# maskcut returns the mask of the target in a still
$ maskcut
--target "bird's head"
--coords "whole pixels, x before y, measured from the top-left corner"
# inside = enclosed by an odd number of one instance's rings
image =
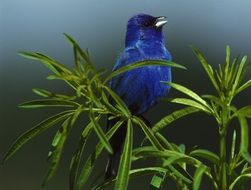
[[[135,43],[139,42],[140,41],[145,42],[149,42],[149,40],[162,43],[163,41],[162,26],[167,23],[167,21],[166,17],[160,16],[162,17],[154,17],[150,15],[144,14],[138,14],[129,19],[127,26],[126,41],[126,46],[135,45]]]

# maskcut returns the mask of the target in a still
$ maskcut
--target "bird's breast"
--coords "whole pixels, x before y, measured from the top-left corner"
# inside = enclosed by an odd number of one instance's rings
[[[141,114],[147,111],[150,107],[154,105],[159,98],[165,96],[169,90],[169,86],[168,86],[160,81],[171,81],[171,75],[170,68],[161,66],[148,66],[143,68],[135,69],[126,73],[121,76],[119,83],[116,87],[114,86],[115,90],[122,99],[127,105],[131,111],[135,114]]]

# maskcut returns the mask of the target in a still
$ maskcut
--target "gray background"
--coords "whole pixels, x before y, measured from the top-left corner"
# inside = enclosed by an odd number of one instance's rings
[[[0,131],[0,159],[16,137],[56,110],[49,112],[45,110],[23,110],[16,108],[19,103],[37,97],[32,94],[31,89],[37,87],[63,92],[72,92],[59,82],[52,82],[44,79],[50,72],[39,63],[24,59],[16,54],[21,50],[30,50],[39,51],[52,56],[68,65],[72,65],[72,51],[61,33],[69,33],[77,39],[81,46],[90,50],[91,56],[97,67],[110,69],[124,46],[124,39],[126,22],[133,15],[139,13],[148,13],[156,16],[161,15],[167,16],[169,21],[164,30],[167,48],[171,51],[174,61],[186,66],[188,71],[174,70],[174,81],[185,85],[200,93],[212,93],[212,88],[201,67],[188,45],[194,44],[203,51],[213,65],[224,63],[225,45],[231,45],[233,54],[244,53],[250,55],[251,51],[251,1],[217,0],[204,1],[194,0],[151,0],[142,1],[140,0],[128,1],[108,0],[104,1],[92,0],[0,0]],[[55,128],[46,132],[23,147],[5,166],[0,168],[0,190],[14,190],[18,189],[33,190],[41,189],[40,185],[46,169],[46,156]],[[197,114],[192,117],[184,119],[170,126],[164,133],[170,141],[187,144],[188,148],[198,145],[203,148],[207,148],[213,151],[217,151],[217,128],[214,122],[202,114]],[[58,174],[45,189],[57,189],[64,190],[68,189],[68,170],[69,160],[78,137],[77,129],[67,144]],[[163,103],[150,111],[147,116],[154,122],[178,107],[170,104]],[[250,89],[240,96],[237,105],[250,104]],[[131,188],[139,187],[146,188],[145,181],[141,180],[134,180]],[[169,97],[173,97],[178,94],[172,90]],[[99,164],[102,168],[104,163],[103,159]],[[246,76],[250,79],[250,71]]]

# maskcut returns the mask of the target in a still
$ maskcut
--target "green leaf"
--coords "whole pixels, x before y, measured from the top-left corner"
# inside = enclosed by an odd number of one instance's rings
[[[233,86],[232,87],[232,94],[235,95],[237,91],[238,88],[243,76],[243,71],[247,58],[247,56],[244,56],[241,61],[236,75]]]
[[[115,114],[119,114],[120,113],[118,109],[115,109],[117,108],[113,106],[109,101],[107,97],[107,96],[103,90],[101,94],[101,95],[103,102],[102,102],[110,112],[113,112]]]
[[[200,165],[196,170],[194,175],[193,186],[193,190],[199,190],[199,188],[201,184],[202,175],[203,175],[206,170],[206,166],[204,165]]]
[[[208,150],[202,149],[196,149],[189,153],[189,155],[195,157],[193,156],[198,157],[199,157],[207,160],[217,165],[218,165],[220,160],[218,156],[214,153]]]
[[[80,55],[86,62],[88,64],[91,66],[92,66],[88,53],[88,52],[83,51],[76,41],[69,35],[65,33],[64,34],[64,35],[68,41],[72,46],[73,47],[75,47],[77,52],[80,54]]]
[[[74,74],[66,74],[62,73],[61,75],[50,75],[46,78],[49,80],[62,80],[74,83],[78,85],[79,85],[80,82],[81,84],[81,78],[78,76]]]
[[[228,84],[232,85],[234,82],[238,69],[237,63],[239,58],[239,56],[237,56],[237,58],[236,56],[232,62],[231,69],[229,73],[229,77]]]
[[[155,132],[156,132],[162,129],[166,126],[167,126],[174,121],[178,120],[180,118],[193,113],[201,111],[200,110],[200,109],[193,107],[188,107],[175,111],[172,113],[168,115],[163,118],[153,126],[152,131]]]
[[[206,101],[204,100],[197,94],[191,90],[181,85],[175,83],[167,82],[162,82],[164,83],[183,93],[194,99],[196,101],[200,103],[206,107],[210,109],[210,108]]]
[[[100,140],[100,141],[104,146],[109,153],[113,154],[113,150],[111,145],[105,134],[101,128],[101,127],[97,121],[96,120],[92,112],[90,112],[90,119],[93,125],[93,127]]]
[[[164,150],[164,148],[163,147],[155,136],[155,135],[152,130],[153,129],[151,129],[147,126],[146,125],[141,119],[135,116],[134,116],[132,121],[139,125],[145,134],[146,136],[154,147],[158,150]]]
[[[80,73],[82,72],[80,62],[81,61],[79,55],[79,51],[80,53],[79,49],[81,49],[77,43],[70,35],[66,34],[64,34],[64,35],[72,47],[73,48],[74,58],[74,62],[77,69]],[[85,60],[87,59],[87,55],[84,53]]]
[[[127,118],[131,115],[130,111],[126,105],[123,101],[112,89],[107,86],[103,86],[103,87],[109,94],[114,100],[116,102],[120,109]]]
[[[247,174],[244,174],[237,177],[231,184],[229,188],[229,190],[233,190],[233,189],[237,184],[241,184],[247,180],[249,178],[251,178],[251,173]]]
[[[152,146],[140,146],[140,147],[133,149],[132,154],[132,160],[135,161],[139,159],[140,159],[144,158],[139,155],[143,152],[152,151],[156,151],[156,148]]]
[[[87,160],[84,165],[81,171],[77,181],[77,188],[75,189],[79,190],[83,189],[83,187],[87,181],[92,171],[96,160],[102,151],[104,147],[103,143],[99,142],[95,149],[95,150],[87,159]],[[121,120],[120,120],[110,129],[109,130],[106,134],[107,139],[110,139],[112,136],[122,124],[125,121]]]
[[[150,175],[162,173],[164,174],[169,171],[168,170],[164,168],[160,167],[148,167],[144,168],[134,169],[130,170],[129,175],[130,173],[130,178],[136,177],[144,175]],[[91,189],[94,190],[99,190],[104,189],[109,185],[110,185],[118,179],[116,178],[114,178],[108,181],[105,181],[101,184]]]
[[[153,148],[147,147],[140,147],[142,148],[137,148],[133,153],[134,158],[136,158],[135,160],[141,159],[142,158],[153,157],[158,158],[162,158],[166,160],[169,160],[164,164],[167,166],[173,163],[174,162],[184,162],[192,165],[196,165],[201,164],[201,162],[195,158],[187,155],[179,151],[173,150],[153,150]],[[167,159],[171,158],[170,159],[170,160]]]
[[[205,106],[193,100],[185,98],[173,98],[175,99],[171,99],[170,102],[176,103],[189,106],[196,108],[198,108],[198,109],[207,113],[211,114],[212,110],[211,112],[211,108],[209,111],[208,107]]]
[[[64,100],[48,99],[37,99],[39,100],[34,100],[26,102],[19,104],[19,107],[22,108],[33,108],[50,107],[74,107],[79,105],[79,104],[73,101]]]
[[[174,167],[175,166],[169,165],[168,168],[170,171],[168,172],[173,173],[171,174],[177,177],[177,178],[183,182],[184,180],[184,182],[189,184],[192,183],[190,175],[189,178],[185,176]],[[180,169],[182,169],[181,167]]]
[[[37,88],[35,88],[31,90],[33,91],[33,92],[38,95],[46,98],[51,97],[52,93],[46,90]]]
[[[150,183],[152,187],[153,186],[155,188],[160,189],[164,180],[162,175],[162,177],[161,177],[156,174],[152,177],[152,178]]]
[[[53,72],[56,74],[60,76],[62,74],[69,74],[72,72],[63,65],[57,61],[43,54],[36,52],[19,52],[19,56],[20,55],[27,58],[40,61],[41,62],[48,68]]]
[[[148,61],[144,61],[136,62],[132,64],[127,65],[118,69],[114,71],[109,75],[106,77],[103,83],[104,84],[105,84],[114,77],[125,72],[138,68],[149,66],[163,66],[174,67],[182,69],[186,69],[185,67],[176,63],[170,61],[156,60],[146,60]]]
[[[155,133],[156,137],[162,146],[166,149],[178,151],[179,151],[178,147],[177,149],[175,145],[174,147],[173,144],[169,142],[168,141],[165,137],[158,132]]]
[[[230,47],[228,44],[226,47],[226,61],[224,69],[225,67],[225,71],[223,72],[225,72],[225,76],[227,76],[229,72],[230,60]]]
[[[195,47],[193,46],[191,46],[192,49],[195,54],[201,63],[203,67],[210,79],[213,85],[218,92],[220,91],[219,88],[219,87],[215,78],[213,69],[212,68],[210,64],[208,64],[202,53]]]
[[[71,110],[67,111],[65,111],[55,115],[51,117],[46,119],[34,127],[22,134],[12,145],[8,151],[5,155],[3,161],[3,163],[7,160],[22,146],[31,139],[44,131],[50,127],[56,124],[66,118],[73,114],[73,111]]]
[[[232,141],[231,152],[231,159],[233,160],[235,155],[235,151],[236,139],[236,130],[234,130],[233,133]]]
[[[149,167],[137,169],[134,169],[130,171],[130,178],[131,178],[144,175],[149,175],[160,174],[164,176],[165,175],[171,175],[168,177],[171,177],[175,179],[176,181],[177,177],[176,179],[177,176],[180,180],[181,179],[187,183],[191,183],[192,181],[186,177],[173,167],[171,165],[169,169],[168,169],[161,167]],[[112,180],[105,184],[105,186],[109,185],[112,181],[117,180],[115,179]],[[175,178],[174,176],[176,175],[176,177]],[[96,190],[100,189],[98,188],[99,189],[94,189]]]
[[[70,169],[69,180],[70,190],[74,190],[74,187],[77,181],[77,176],[80,164],[81,159],[83,152],[85,146],[88,138],[91,133],[91,132],[93,128],[91,121],[85,128],[83,131],[81,136],[76,150],[71,160]],[[101,119],[100,118],[100,115],[99,117],[94,118],[97,120]]]
[[[75,100],[76,98],[76,96],[71,96],[60,94],[55,94],[49,91],[43,89],[35,88],[31,90],[33,91],[33,92],[38,95],[45,98],[52,98],[56,100]]]
[[[251,105],[247,105],[249,106],[246,106],[238,110],[236,114],[235,112],[235,115],[241,115],[246,117],[251,118]]]
[[[236,94],[240,93],[241,92],[251,86],[251,80],[249,80],[237,89]]]
[[[248,167],[244,169],[240,172],[243,174],[251,174],[251,167]]]
[[[219,97],[212,95],[205,94],[207,95],[202,95],[202,97],[208,99],[213,102],[217,104],[219,106],[224,107],[225,106],[221,99]]]
[[[70,119],[72,118],[70,117],[68,117],[62,125],[61,129],[59,129],[58,133],[55,135],[57,136],[55,139],[57,138],[57,143],[55,144],[54,145],[55,150],[52,153],[50,157],[50,165],[46,175],[43,181],[42,186],[45,186],[50,179],[54,176],[57,170],[62,153],[63,148],[66,140],[69,134],[71,127],[70,123],[71,123]],[[58,135],[59,134],[61,135]]]
[[[240,151],[244,159],[250,163],[251,163],[251,157],[248,151],[249,141],[249,135],[247,119],[244,117],[240,115],[238,117],[241,129],[241,138],[240,147]]]
[[[75,110],[71,120],[71,125],[73,125],[79,117],[80,115],[83,111],[83,105],[79,105],[77,109]]]
[[[127,133],[124,146],[123,152],[121,157],[118,171],[117,180],[115,184],[115,189],[122,190],[127,190],[127,188],[129,181],[129,174],[131,166],[132,153],[133,139],[133,128],[131,120],[129,119],[127,122]]]

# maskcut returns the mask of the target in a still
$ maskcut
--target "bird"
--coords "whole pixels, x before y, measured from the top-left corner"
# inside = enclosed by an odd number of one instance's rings
[[[112,78],[110,82],[110,87],[124,102],[129,109],[132,115],[138,116],[149,122],[144,118],[143,114],[156,104],[159,99],[167,95],[171,87],[161,82],[162,81],[171,82],[171,68],[164,66],[144,66],[146,67],[137,68],[120,74]],[[123,51],[119,56],[113,68],[113,72],[122,67],[136,62],[150,60],[172,61],[172,56],[165,46],[165,42],[162,28],[167,22],[166,17],[162,16],[155,17],[151,15],[141,13],[132,17],[128,20],[125,41],[125,47]],[[110,143],[113,149],[113,154],[110,154],[108,160],[105,171],[105,178],[106,180],[116,176],[118,171],[120,157],[122,153],[122,147],[125,140],[126,132],[126,122],[115,133],[110,139]],[[107,120],[107,129],[109,129],[119,120],[117,119]],[[114,100],[110,102],[114,105]]]

